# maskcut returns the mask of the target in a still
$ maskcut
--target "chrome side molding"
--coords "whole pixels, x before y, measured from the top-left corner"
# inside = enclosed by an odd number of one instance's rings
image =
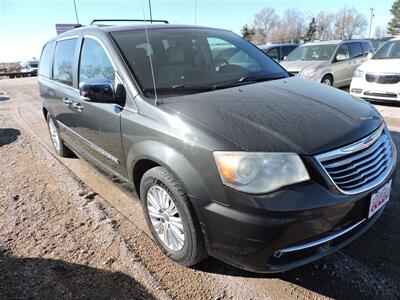
[[[57,123],[62,127],[70,132],[91,148],[99,153],[108,159],[118,164],[120,164],[120,161],[114,156],[98,146],[85,138],[81,135],[66,125],[61,122],[57,120]]]

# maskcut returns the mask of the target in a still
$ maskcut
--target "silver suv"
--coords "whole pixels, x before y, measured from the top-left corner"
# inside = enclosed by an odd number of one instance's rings
[[[331,41],[308,43],[297,48],[290,53],[280,64],[291,73],[302,77],[328,85],[338,87],[346,86],[350,85],[353,74],[356,68],[366,61],[368,54],[373,52],[373,48],[371,42],[366,40],[351,40],[347,41]]]

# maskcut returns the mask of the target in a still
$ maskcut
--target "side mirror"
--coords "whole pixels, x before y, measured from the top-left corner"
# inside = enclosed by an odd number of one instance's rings
[[[373,54],[374,53],[369,52],[367,55],[367,58],[368,60],[372,58]]]
[[[110,80],[106,79],[88,79],[80,84],[80,99],[86,101],[96,102],[103,103],[115,103],[115,93],[113,85]]]
[[[283,59],[283,61],[287,61],[287,56],[284,56]]]
[[[338,54],[335,59],[337,62],[347,60],[348,58],[348,56],[343,54]]]

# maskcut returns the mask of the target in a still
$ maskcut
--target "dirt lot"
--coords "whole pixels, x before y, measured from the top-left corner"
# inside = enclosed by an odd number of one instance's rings
[[[354,298],[394,299],[400,296],[400,193],[399,175],[391,199],[379,221],[363,236],[342,251],[309,265],[282,274],[272,275],[254,274],[242,271],[211,258],[207,259],[194,269],[180,267],[163,256],[148,234],[139,205],[132,197],[129,191],[112,183],[109,179],[79,158],[61,159],[54,156],[41,112],[41,106],[35,77],[25,79],[1,80],[0,85],[0,298],[69,298],[204,299],[263,299]],[[397,144],[400,149],[400,128],[396,120],[400,115],[400,107],[377,107],[387,117]]]

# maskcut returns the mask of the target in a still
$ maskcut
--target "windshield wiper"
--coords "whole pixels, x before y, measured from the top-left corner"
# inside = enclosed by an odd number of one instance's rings
[[[213,86],[213,90],[222,88],[231,87],[247,84],[253,82],[260,82],[274,80],[285,78],[288,76],[281,76],[283,75],[277,76],[263,76],[257,75],[255,76],[245,76],[235,81],[218,84],[217,84]]]
[[[203,85],[197,84],[179,84],[171,87],[172,90],[212,90],[212,86]]]
[[[168,87],[156,87],[157,92],[166,92],[185,91],[198,91],[196,90],[203,91],[208,91],[212,90],[212,86],[201,85],[193,84],[177,84],[179,85],[175,85]],[[144,87],[143,92],[148,92],[152,93],[154,92],[154,88],[145,88]]]

